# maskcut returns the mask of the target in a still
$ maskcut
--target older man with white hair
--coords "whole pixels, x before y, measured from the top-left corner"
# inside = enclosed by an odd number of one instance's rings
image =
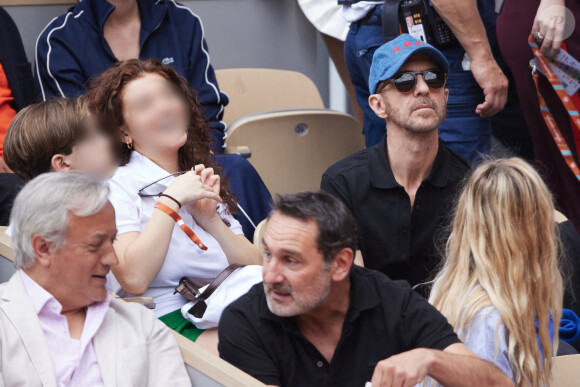
[[[182,386],[191,385],[176,343],[168,328],[143,306],[112,299],[105,288],[106,278],[111,266],[119,263],[112,245],[116,235],[114,208],[108,200],[108,186],[104,183],[79,174],[49,173],[38,177],[26,185],[17,197],[11,215],[12,241],[17,271],[7,283],[0,285],[0,385],[55,386]]]

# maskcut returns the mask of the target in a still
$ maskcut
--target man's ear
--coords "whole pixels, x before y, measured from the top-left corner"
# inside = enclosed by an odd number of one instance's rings
[[[445,97],[447,103],[448,101],[449,93],[449,89],[445,88]]]
[[[371,94],[368,99],[369,105],[376,115],[381,118],[385,119],[389,118],[386,112],[386,104],[381,94]]]
[[[331,275],[334,282],[339,282],[345,279],[350,273],[352,267],[354,263],[354,252],[349,248],[343,248],[335,257],[332,264],[331,269]]]
[[[67,173],[71,171],[71,162],[70,164],[71,155],[55,154],[51,159],[51,169],[56,172],[62,172]]]
[[[32,238],[31,243],[37,259],[37,262],[42,266],[46,268],[50,267],[52,259],[52,255],[51,244],[45,240],[43,236],[39,234],[35,234]]]

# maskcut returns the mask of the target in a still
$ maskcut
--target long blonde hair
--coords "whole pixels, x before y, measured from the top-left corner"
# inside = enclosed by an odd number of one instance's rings
[[[485,161],[474,170],[459,198],[455,212],[451,232],[447,244],[442,268],[435,278],[429,301],[445,315],[462,340],[468,336],[476,315],[489,305],[496,308],[507,332],[509,360],[516,385],[538,387],[549,384],[552,362],[558,344],[558,328],[562,309],[563,283],[558,262],[559,239],[554,218],[554,207],[551,194],[539,175],[529,164],[518,158]],[[554,327],[554,337],[550,337],[548,325],[551,316]],[[498,340],[496,336],[495,345],[497,357]],[[537,335],[542,349],[538,348]],[[536,320],[540,326],[536,331]]]

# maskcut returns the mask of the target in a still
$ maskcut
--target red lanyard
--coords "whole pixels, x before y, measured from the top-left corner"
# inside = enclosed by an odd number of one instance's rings
[[[572,100],[567,94],[562,84],[552,70],[548,62],[539,49],[532,36],[530,35],[528,42],[540,67],[568,112],[570,116],[572,125],[572,131],[577,130],[580,134],[580,116],[577,109]],[[580,179],[580,169],[574,159],[570,149],[546,103],[540,92],[538,80],[538,73],[534,71],[533,78],[536,86],[541,112],[545,122],[552,136],[567,164],[579,181]],[[573,135],[576,139],[576,134]]]
[[[201,241],[194,231],[185,224],[180,216],[172,209],[168,206],[158,201],[154,207],[164,212],[168,215],[174,219],[174,220],[180,227],[197,246],[204,251],[208,249]]]

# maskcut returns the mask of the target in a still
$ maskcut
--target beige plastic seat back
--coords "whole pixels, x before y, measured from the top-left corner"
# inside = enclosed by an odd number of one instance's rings
[[[262,252],[262,246],[263,248],[262,239],[264,234],[265,228],[267,221],[267,219],[263,219],[257,226],[254,232],[253,240],[253,244],[257,247],[260,252]]]
[[[576,387],[580,385],[580,355],[574,355],[560,356],[553,358],[552,379],[551,387]]]
[[[192,386],[216,387],[220,386],[231,387],[266,387],[261,382],[203,348],[180,334],[172,331],[180,349],[182,357],[185,363],[187,371],[192,382]]]
[[[294,193],[305,190],[319,190],[322,175],[329,166],[347,156],[364,148],[364,138],[359,124],[355,118],[346,114],[324,109],[312,109],[310,110],[295,110],[264,113],[245,117],[233,123],[228,130],[226,153],[229,147],[247,146],[251,154],[249,160],[256,169],[272,194]]]
[[[228,125],[241,117],[260,112],[285,109],[312,108],[323,109],[324,105],[318,89],[312,80],[305,75],[295,71],[254,68],[231,69],[217,70],[216,75],[220,90],[226,93],[229,98],[229,104],[226,106],[223,121]]]
[[[7,227],[1,225],[0,230],[0,283],[7,282],[10,278],[16,272],[16,268],[14,264],[14,256],[13,251],[11,247],[11,241],[9,236],[5,234]]]

